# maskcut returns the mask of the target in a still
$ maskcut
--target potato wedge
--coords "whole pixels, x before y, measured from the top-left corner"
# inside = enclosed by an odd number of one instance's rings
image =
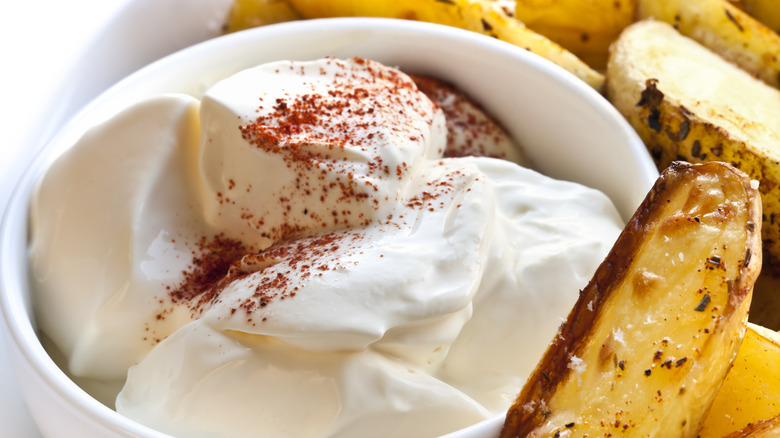
[[[623,29],[634,21],[637,0],[516,0],[514,16],[531,29],[548,37],[576,55],[591,66],[598,70],[603,70],[606,66],[609,45],[615,40]]]
[[[347,16],[367,16],[410,19],[452,26],[488,35],[513,44],[537,54],[555,63],[574,74],[594,88],[600,91],[603,87],[604,79],[603,75],[590,67],[576,56],[551,40],[525,27],[522,23],[508,15],[499,4],[486,0],[380,0],[366,1],[362,0],[287,0],[304,18],[317,18]]]
[[[776,0],[730,0],[734,5],[742,9],[749,14],[766,25],[771,29],[780,34],[780,6]]]
[[[777,373],[780,368],[780,333],[749,323],[741,346],[733,365],[715,399],[700,434],[700,438],[720,438],[729,433],[734,433],[780,415],[780,378]],[[780,417],[774,421],[780,427]],[[780,428],[776,431],[780,434]]]
[[[716,160],[729,162],[760,182],[764,214],[762,230],[765,244],[764,255],[768,270],[780,273],[780,121],[780,90],[767,86],[692,40],[681,35],[666,23],[648,20],[630,25],[613,45],[607,71],[606,96],[626,118],[644,141],[661,170],[674,160],[697,162]]]
[[[664,21],[674,26],[680,33],[691,38],[775,88],[780,88],[780,35],[725,0],[639,0],[637,15],[639,19],[652,18]]]
[[[744,333],[752,287],[761,266],[760,217],[760,197],[745,174],[725,163],[692,164],[675,161],[662,174],[588,284],[507,415],[500,437],[606,436],[695,437],[738,350]]]
[[[298,20],[300,17],[286,0],[234,0],[226,21],[225,28],[225,32],[229,33],[260,26],[282,22]]]

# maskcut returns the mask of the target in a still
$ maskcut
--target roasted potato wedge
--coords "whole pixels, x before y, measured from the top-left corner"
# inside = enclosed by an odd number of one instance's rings
[[[589,66],[573,54],[549,39],[527,28],[520,22],[507,14],[500,4],[486,0],[375,0],[371,1],[357,0],[287,0],[303,18],[317,18],[347,16],[367,16],[410,19],[448,25],[488,35],[513,44],[537,54],[555,63],[574,74],[597,90],[602,90],[604,79],[603,75]]]
[[[660,170],[679,159],[694,162],[717,160],[731,163],[759,182],[763,197],[764,219],[762,229],[765,246],[765,263],[773,272],[780,272],[780,91],[757,80],[689,38],[682,36],[667,23],[648,20],[630,25],[612,46],[607,72],[606,96],[626,118],[644,141]]]
[[[734,5],[742,9],[749,14],[766,25],[771,29],[780,34],[780,6],[777,0],[730,0]]]
[[[741,346],[733,365],[715,399],[700,434],[700,438],[720,438],[727,434],[746,430],[752,425],[756,425],[762,422],[771,423],[771,419],[780,415],[780,377],[777,373],[780,368],[780,333],[749,323]],[[780,426],[780,417],[774,420],[775,426]],[[780,434],[780,427],[776,430]]]
[[[623,29],[634,21],[637,0],[516,0],[514,13],[517,19],[533,30],[548,37],[576,55],[591,66],[598,70],[603,70],[606,65],[609,45],[615,40]]]
[[[675,437],[695,437],[740,346],[745,329],[752,288],[761,266],[760,218],[761,212],[760,195],[744,173],[725,163],[690,164],[676,161],[662,174],[588,284],[507,415],[500,437],[608,436]]]
[[[229,33],[270,24],[297,20],[301,18],[286,0],[234,0],[226,21],[225,27],[225,31]]]
[[[682,34],[696,41],[775,88],[780,88],[780,36],[769,28],[749,15],[725,0],[639,0],[637,12],[639,19],[652,18],[664,21],[672,25]]]

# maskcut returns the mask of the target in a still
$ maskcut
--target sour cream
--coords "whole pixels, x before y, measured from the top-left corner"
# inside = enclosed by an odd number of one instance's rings
[[[454,138],[473,143],[469,135],[453,135],[452,110],[439,95],[435,104],[404,72],[358,58],[272,63],[245,70],[212,86],[200,100],[184,95],[165,95],[139,103],[92,130],[53,164],[33,197],[31,254],[35,312],[42,330],[65,355],[67,369],[75,376],[126,381],[115,402],[118,413],[177,437],[292,437],[438,436],[506,411],[587,281],[620,232],[623,223],[609,199],[600,192],[572,183],[553,180],[514,162],[523,159],[503,132],[490,131],[489,158],[450,153]]]

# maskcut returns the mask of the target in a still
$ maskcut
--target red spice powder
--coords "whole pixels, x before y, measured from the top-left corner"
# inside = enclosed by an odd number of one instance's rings
[[[211,238],[201,237],[192,253],[193,261],[187,270],[183,271],[183,281],[169,290],[169,296],[174,303],[183,303],[187,305],[193,310],[213,301],[221,289],[234,280],[239,277],[239,273],[228,274],[233,263],[252,251],[240,241],[234,239],[226,238],[222,233]]]
[[[288,169],[295,174],[295,185],[278,194],[278,205],[283,214],[306,210],[306,218],[298,221],[287,220],[288,231],[264,226],[267,221],[248,212],[243,215],[250,227],[264,230],[268,239],[275,240],[286,238],[286,232],[302,233],[316,228],[333,230],[370,225],[372,218],[370,211],[378,209],[381,202],[373,196],[380,194],[377,180],[393,177],[403,179],[408,169],[405,163],[392,169],[383,162],[378,146],[386,136],[417,139],[423,134],[408,122],[414,113],[431,122],[434,116],[430,101],[406,75],[373,62],[355,57],[350,64],[336,59],[327,61],[343,66],[323,91],[277,97],[270,107],[260,106],[255,121],[239,127],[243,139],[264,152],[282,157]],[[320,205],[327,203],[340,206],[337,210],[325,211],[312,203],[318,199]],[[364,161],[354,159],[354,152],[368,152],[369,158]],[[305,74],[291,67],[292,71],[283,74]]]
[[[283,154],[288,163],[315,165],[334,159],[322,147],[314,149],[306,146],[321,145],[331,150],[342,149],[347,145],[366,150],[365,143],[381,133],[380,127],[400,133],[407,131],[407,126],[391,124],[387,118],[391,115],[383,107],[400,106],[409,112],[414,112],[433,117],[424,110],[423,101],[417,93],[415,84],[397,71],[382,68],[378,65],[355,57],[353,61],[365,68],[355,72],[348,70],[336,75],[336,80],[325,94],[305,94],[291,97],[277,98],[270,112],[261,115],[252,123],[239,127],[243,139],[266,152]]]
[[[231,314],[240,308],[249,316],[259,309],[264,307],[276,299],[282,300],[296,296],[300,288],[309,278],[322,276],[327,271],[347,268],[343,258],[354,253],[357,247],[354,242],[361,239],[361,234],[334,232],[281,242],[260,253],[244,259],[241,263],[247,265],[265,265],[256,274],[245,279],[245,286],[253,289],[252,295],[241,300],[231,310]],[[272,260],[275,264],[267,264]]]
[[[190,265],[183,273],[184,281],[169,290],[169,295],[173,303],[189,306],[193,316],[202,312],[215,302],[221,299],[220,294],[230,284],[239,280],[245,280],[244,286],[253,289],[252,295],[234,304],[231,314],[242,308],[249,318],[257,310],[269,304],[272,300],[294,297],[303,281],[313,276],[321,276],[324,272],[347,267],[341,258],[357,247],[353,243],[362,237],[357,233],[335,232],[283,241],[261,251],[254,251],[237,241],[220,235],[209,238],[204,237],[199,240]]]
[[[436,102],[455,94],[455,104],[447,105],[446,115],[473,132],[467,138],[475,139],[499,128],[495,125],[483,124],[460,110],[464,96],[444,83],[415,75],[416,85],[395,71],[377,67],[369,61],[354,59],[372,73],[367,77],[346,72],[340,75],[335,86],[326,94],[307,94],[291,98],[277,98],[271,109],[253,122],[239,128],[245,141],[264,151],[281,155],[289,168],[297,172],[296,183],[289,193],[278,194],[279,207],[287,216],[295,204],[295,197],[301,194],[312,196],[315,190],[322,190],[319,199],[324,203],[331,190],[339,194],[329,213],[319,214],[309,208],[302,209],[305,216],[319,223],[322,227],[357,228],[369,226],[373,219],[352,206],[351,203],[368,203],[376,208],[381,202],[372,195],[379,190],[367,176],[405,178],[410,169],[405,162],[391,170],[378,155],[367,162],[361,172],[347,171],[337,180],[324,185],[320,183],[326,171],[334,171],[337,164],[348,160],[337,152],[349,146],[365,149],[364,143],[388,132],[378,129],[381,125],[397,134],[413,138],[419,134],[402,125],[398,126],[378,116],[377,102],[398,102],[406,110],[425,113],[427,99],[414,90],[418,86]],[[275,300],[295,297],[304,282],[327,271],[348,268],[342,258],[357,251],[361,233],[334,231],[306,236],[311,231],[301,225],[288,222],[264,235],[278,243],[260,252],[221,234],[211,237],[202,236],[195,246],[192,263],[183,273],[182,283],[168,289],[171,302],[188,306],[194,316],[218,300],[225,287],[240,279],[253,291],[252,295],[232,304],[231,315],[242,309],[249,321],[257,321],[253,314]],[[460,176],[458,171],[453,171],[428,184],[428,190],[406,201],[406,208],[431,210],[445,206],[436,201],[441,195],[451,192],[453,179]],[[464,149],[447,151],[451,156],[481,155],[482,147],[473,140]],[[389,215],[385,225],[401,226],[404,216]],[[264,219],[247,212],[241,216],[262,226]],[[236,189],[236,182],[229,179],[228,190]],[[313,144],[325,145],[314,149]]]

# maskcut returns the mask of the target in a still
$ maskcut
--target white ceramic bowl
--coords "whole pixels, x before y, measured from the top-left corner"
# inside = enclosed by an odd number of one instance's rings
[[[562,69],[526,51],[491,38],[442,26],[399,20],[357,18],[304,21],[270,26],[213,39],[162,59],[126,78],[93,101],[54,137],[22,177],[10,201],[0,229],[0,302],[4,318],[9,354],[25,399],[44,436],[115,437],[161,437],[166,436],[125,418],[93,399],[66,377],[44,350],[37,336],[29,302],[26,252],[28,204],[33,186],[54,159],[77,140],[92,125],[107,118],[136,100],[166,92],[183,92],[198,96],[211,84],[239,70],[268,61],[284,59],[305,60],[327,56],[342,57],[362,56],[412,72],[428,74],[454,83],[482,105],[523,145],[525,154],[540,172],[558,178],[579,182],[600,189],[612,198],[624,218],[630,217],[658,175],[639,137],[601,95]],[[452,438],[496,437],[502,418],[496,418],[451,435]]]

